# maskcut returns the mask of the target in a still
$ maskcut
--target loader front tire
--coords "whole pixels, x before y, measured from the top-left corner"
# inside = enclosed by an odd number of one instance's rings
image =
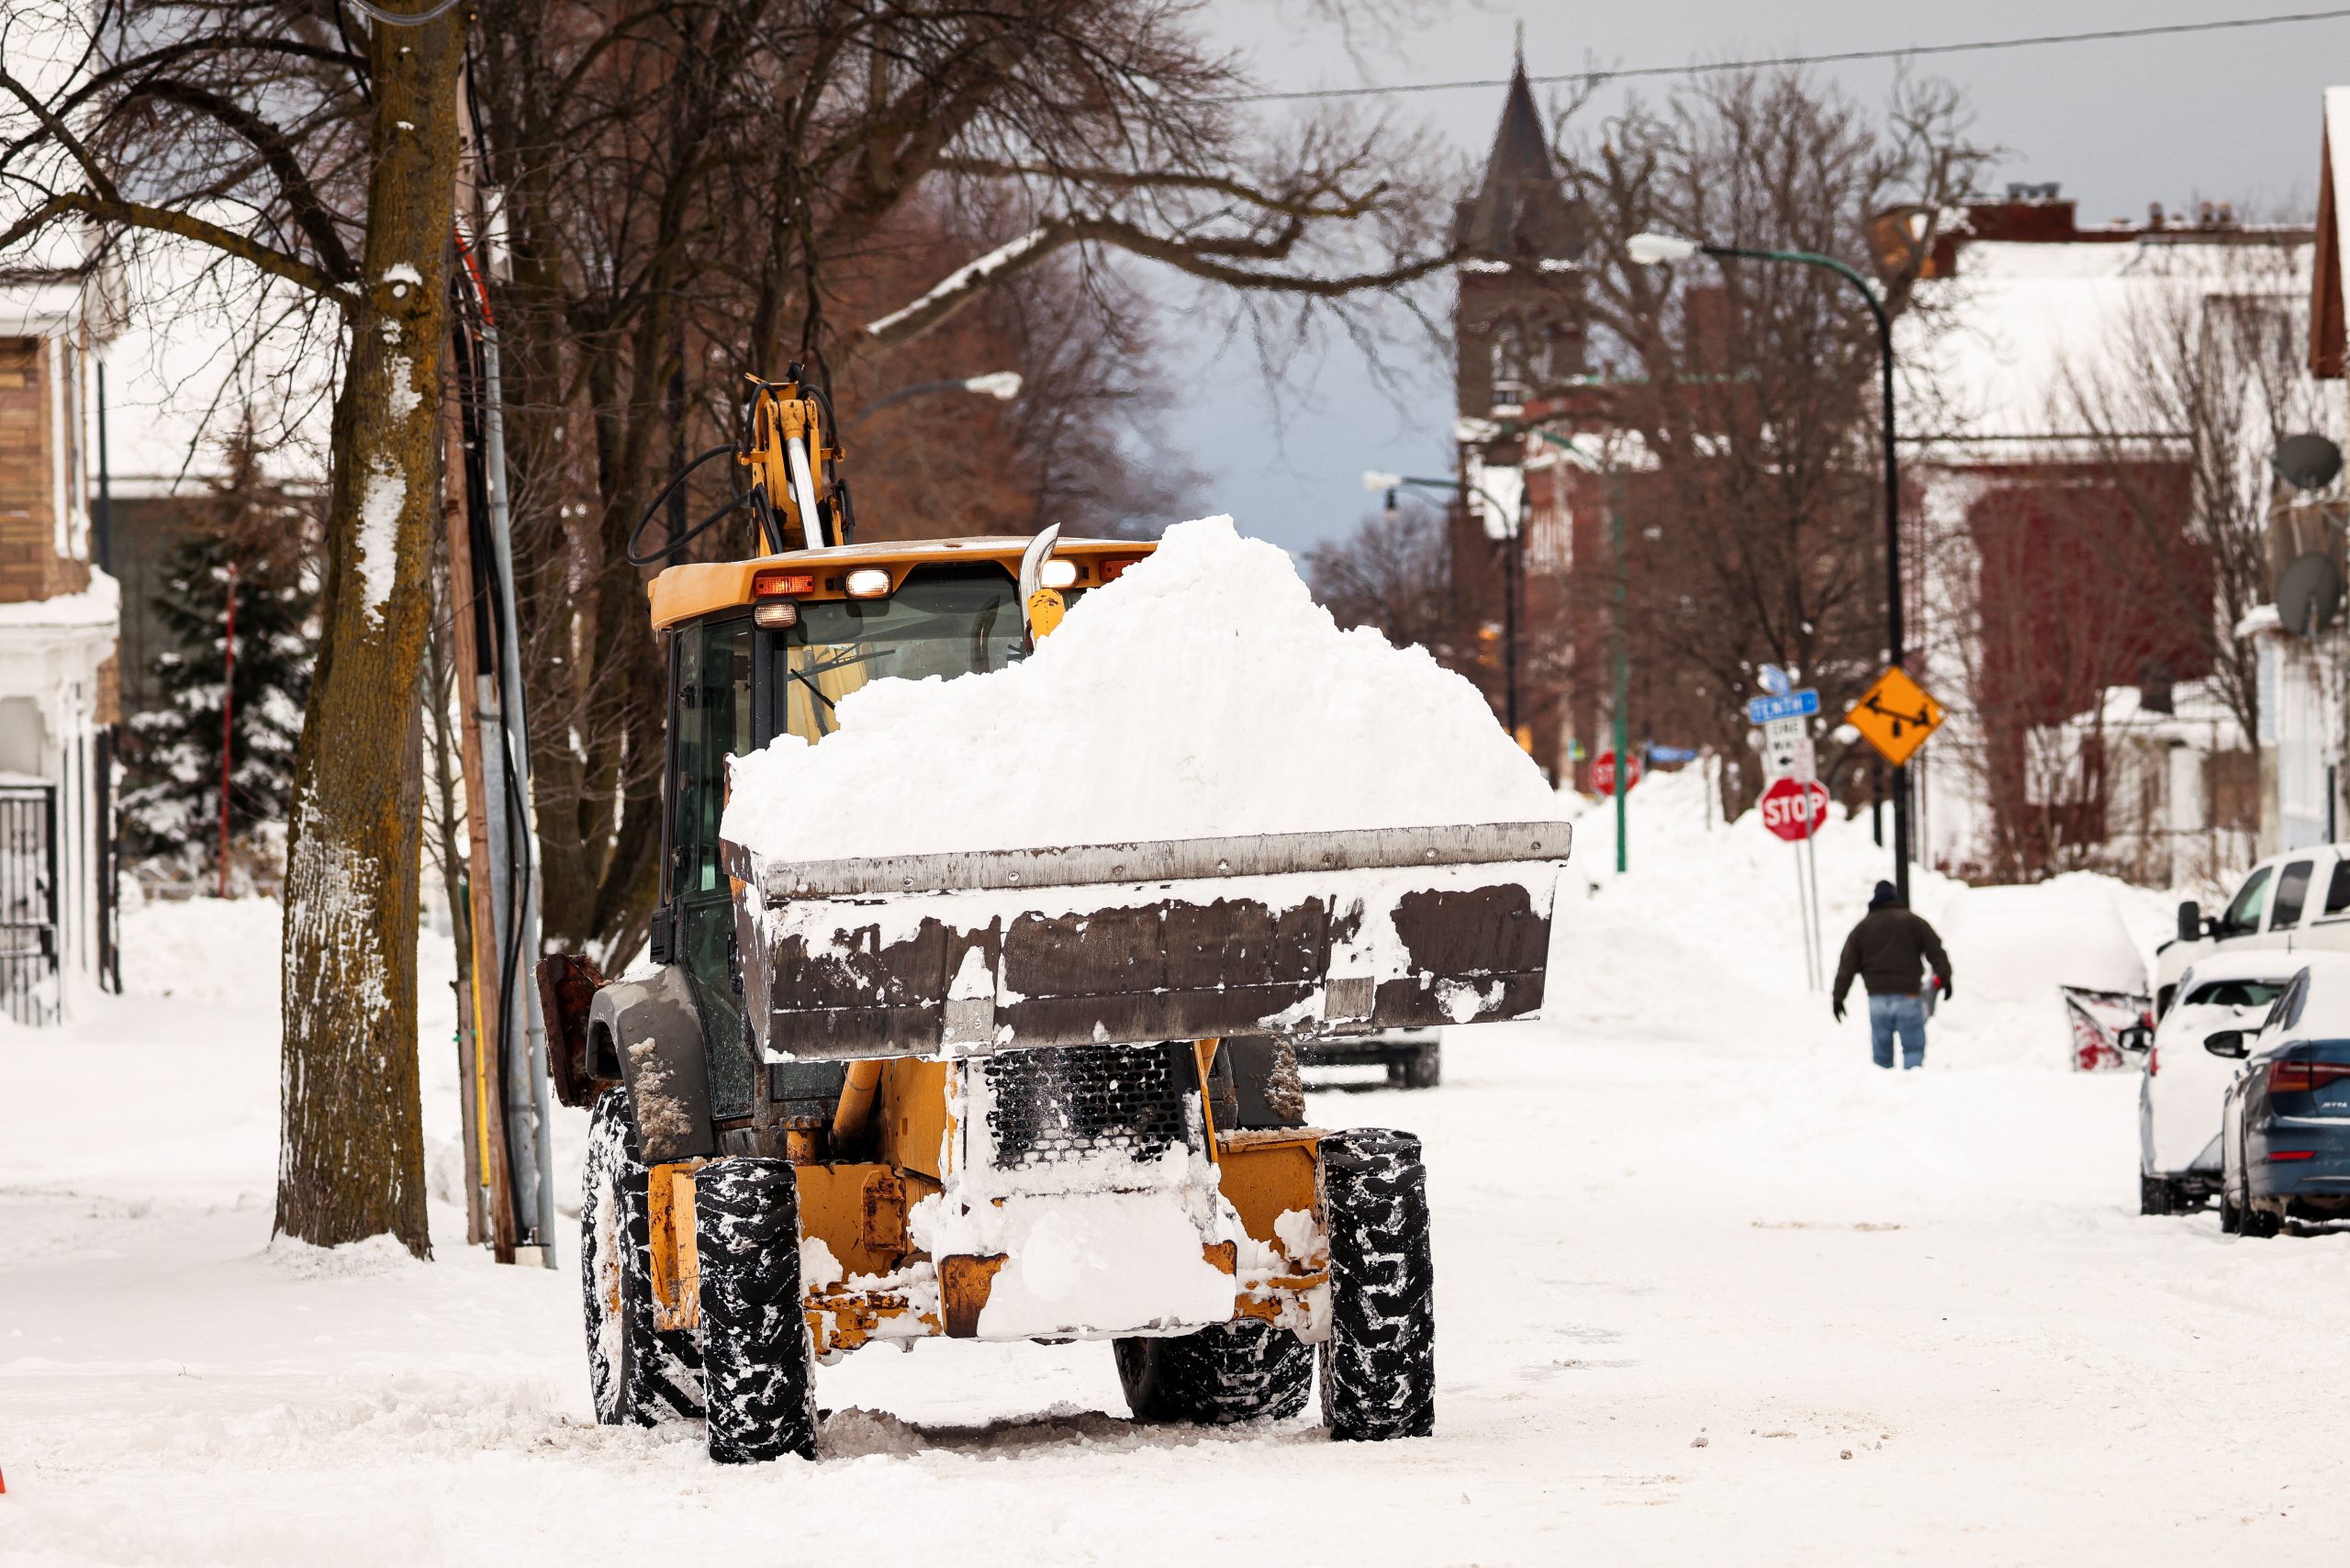
[[[816,1458],[816,1412],[813,1398],[813,1352],[802,1310],[796,1176],[790,1162],[780,1159],[741,1157],[717,1160],[696,1172],[695,1208],[710,1458],[721,1463],[757,1462],[790,1454]]]
[[[624,1089],[613,1088],[601,1094],[593,1107],[582,1182],[580,1254],[586,1336],[593,1406],[599,1424],[652,1426],[701,1415],[702,1371],[700,1349],[690,1330],[664,1331],[655,1326],[650,1270],[647,1180]]]
[[[1259,1320],[1244,1319],[1175,1337],[1118,1338],[1113,1347],[1121,1383],[1134,1417],[1144,1422],[1225,1425],[1292,1417],[1304,1408],[1310,1392],[1315,1353],[1292,1332]]]
[[[1364,1129],[1326,1136],[1318,1146],[1331,1260],[1330,1335],[1319,1349],[1323,1412],[1334,1439],[1375,1440],[1429,1436],[1433,1429],[1434,1356],[1433,1275],[1424,1164],[1418,1138],[1400,1131]]]

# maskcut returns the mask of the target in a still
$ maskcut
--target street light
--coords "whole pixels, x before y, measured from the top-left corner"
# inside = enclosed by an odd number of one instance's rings
[[[890,406],[921,396],[957,390],[1007,401],[1018,397],[1024,381],[1018,372],[1002,371],[967,377],[939,379],[912,385],[890,393],[866,408],[845,424],[842,432],[844,436],[860,427],[876,414]]]
[[[1899,532],[1899,488],[1896,446],[1893,348],[1889,316],[1873,286],[1858,270],[1834,257],[1806,252],[1718,245],[1664,234],[1643,232],[1626,241],[1626,254],[1635,264],[1654,265],[1692,259],[1701,254],[1720,260],[1741,259],[1785,262],[1829,270],[1852,284],[1867,306],[1877,330],[1881,367],[1883,464],[1886,504],[1886,551],[1887,583],[1887,632],[1891,665],[1900,666],[1906,663]],[[1905,905],[1908,898],[1908,869],[1911,857],[1911,805],[1906,765],[1893,768],[1896,830],[1896,885]]]
[[[1392,519],[1395,510],[1395,491],[1403,487],[1433,488],[1472,493],[1481,497],[1509,527],[1508,549],[1505,556],[1505,721],[1512,740],[1522,745],[1518,719],[1518,584],[1522,572],[1522,554],[1527,489],[1521,487],[1515,515],[1483,486],[1472,486],[1457,479],[1415,476],[1367,469],[1360,477],[1366,491],[1387,493],[1386,510]]]

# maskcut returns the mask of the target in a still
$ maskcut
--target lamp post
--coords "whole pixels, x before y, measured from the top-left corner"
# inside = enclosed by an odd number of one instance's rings
[[[1526,491],[1522,488],[1515,516],[1489,490],[1454,479],[1404,476],[1368,470],[1361,476],[1365,489],[1388,493],[1387,510],[1393,512],[1393,491],[1405,487],[1476,494],[1507,521],[1510,532],[1505,554],[1505,621],[1504,624],[1505,725],[1514,743],[1524,745],[1519,730],[1518,611],[1526,500]]]
[[[1024,381],[1017,372],[1002,371],[962,378],[946,378],[913,384],[885,396],[857,413],[843,427],[843,436],[857,429],[876,414],[891,406],[917,397],[950,391],[962,391],[1008,401],[1019,395]]]
[[[1899,528],[1899,487],[1896,445],[1893,347],[1889,315],[1872,286],[1860,271],[1833,257],[1807,252],[1720,245],[1657,233],[1633,235],[1625,244],[1628,259],[1639,265],[1655,265],[1708,256],[1718,260],[1736,259],[1784,262],[1826,269],[1852,284],[1866,305],[1876,327],[1880,353],[1888,642],[1890,664],[1898,667],[1906,663]],[[1905,905],[1908,898],[1908,871],[1911,856],[1911,803],[1906,766],[1894,767],[1896,885]]]

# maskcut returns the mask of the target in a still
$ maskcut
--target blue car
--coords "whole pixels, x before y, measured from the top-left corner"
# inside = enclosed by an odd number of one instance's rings
[[[2221,1229],[2249,1237],[2275,1237],[2287,1218],[2326,1220],[2350,1218],[2350,959],[2328,956],[2300,968],[2256,1029],[2224,1029],[2206,1036],[2206,1049],[2215,1056],[2240,1058],[2244,1064],[2227,1090],[2222,1111]]]

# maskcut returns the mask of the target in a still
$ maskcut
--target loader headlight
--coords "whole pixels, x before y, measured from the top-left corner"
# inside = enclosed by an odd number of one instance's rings
[[[1053,558],[1045,562],[1041,567],[1039,580],[1043,587],[1058,589],[1066,589],[1075,585],[1079,576],[1078,565],[1071,559]]]
[[[890,574],[884,568],[867,567],[854,570],[847,574],[844,587],[847,597],[861,599],[886,597],[891,590]]]
[[[757,626],[769,629],[787,629],[796,625],[799,618],[797,602],[789,600],[762,602],[755,608],[754,620]]]

